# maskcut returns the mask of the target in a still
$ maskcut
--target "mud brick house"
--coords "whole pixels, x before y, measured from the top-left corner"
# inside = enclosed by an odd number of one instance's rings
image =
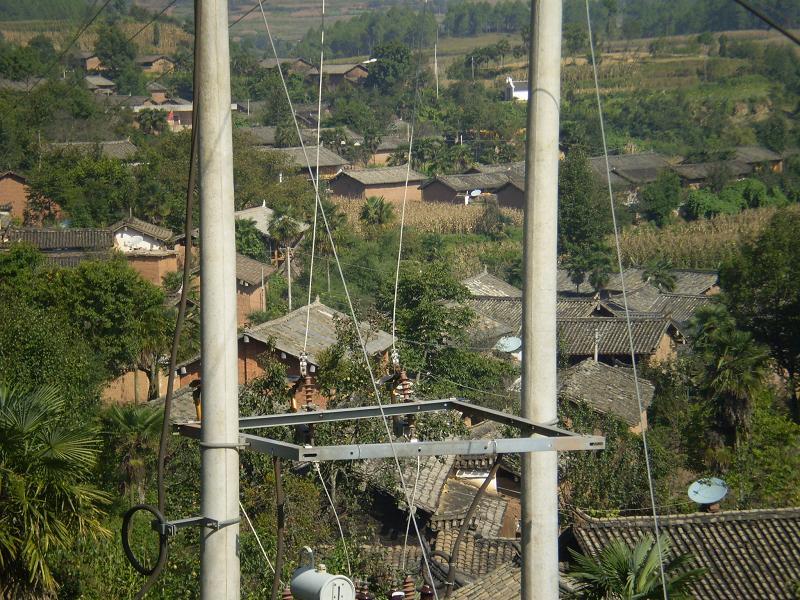
[[[167,55],[159,54],[153,55],[143,55],[136,58],[135,63],[145,74],[162,74],[173,69],[175,66],[175,61]]]
[[[420,184],[425,180],[425,176],[404,165],[402,166],[349,170],[338,173],[329,183],[329,189],[333,194],[351,199],[364,199],[371,196],[383,197],[389,201],[402,201],[404,197],[409,201],[417,201],[421,200]]]
[[[33,246],[42,252],[47,263],[61,267],[73,267],[86,260],[104,260],[110,257],[114,247],[113,234],[110,229],[98,229],[86,228],[82,229],[46,228],[32,228],[28,227],[20,228],[10,227],[0,233],[0,251],[15,243],[22,242]]]
[[[307,175],[309,163],[315,171],[317,163],[317,145],[305,146],[305,153],[303,147],[275,148],[274,151],[284,154],[287,158],[290,165],[294,168],[294,172]],[[330,179],[351,163],[323,145],[319,147],[319,171],[321,179]]]
[[[465,204],[465,196],[469,196],[473,191],[478,190],[482,193],[494,193],[509,181],[507,173],[474,173],[472,174],[450,175],[438,176],[426,181],[420,186],[421,190],[422,200],[426,202],[441,202],[457,204]]]
[[[171,230],[139,219],[135,217],[128,217],[114,224],[110,228],[114,234],[115,246],[126,258],[129,264],[145,279],[158,286],[162,285],[163,277],[168,273],[178,271],[182,258],[175,249],[174,235]]]

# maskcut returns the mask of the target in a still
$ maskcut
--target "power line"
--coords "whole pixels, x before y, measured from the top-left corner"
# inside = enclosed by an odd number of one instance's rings
[[[171,0],[163,9],[152,17],[148,22],[129,38],[128,38],[127,42],[130,43],[159,18],[170,8],[176,4],[178,0]]]
[[[46,77],[56,64],[58,64],[86,30],[91,26],[103,11],[111,2],[113,0],[106,0],[97,12],[86,22],[82,25],[67,45],[57,56],[54,60],[50,62],[42,74],[42,77]],[[35,83],[31,83],[27,90],[27,94],[31,91]],[[92,6],[93,9],[99,0],[96,0]]]
[[[641,422],[641,432],[650,499],[651,503],[655,540],[659,553],[659,570],[664,600],[668,600],[668,596],[657,510],[649,447],[647,439],[646,425],[644,421],[645,408],[642,399],[633,339],[631,320],[624,277],[624,272],[614,197],[611,180],[611,171],[609,161],[598,75],[592,31],[589,0],[585,0],[588,34],[593,71],[601,135],[604,152],[606,172],[606,178],[611,210],[618,266],[627,330],[636,396]]]
[[[800,47],[800,38],[779,24],[771,18],[748,3],[744,0],[732,0],[737,4],[768,25],[779,32]]]

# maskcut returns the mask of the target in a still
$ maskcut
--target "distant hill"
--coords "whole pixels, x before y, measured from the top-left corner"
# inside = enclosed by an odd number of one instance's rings
[[[87,0],[0,0],[0,20],[4,20],[73,19],[78,19],[87,15],[88,5]]]

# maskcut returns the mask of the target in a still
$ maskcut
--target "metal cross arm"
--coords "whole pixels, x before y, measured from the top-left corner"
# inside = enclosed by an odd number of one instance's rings
[[[502,438],[485,440],[403,441],[391,443],[334,445],[328,446],[303,446],[246,433],[239,434],[242,443],[255,451],[291,460],[319,462],[337,460],[357,460],[398,457],[457,455],[488,456],[503,454],[551,451],[598,450],[605,448],[605,438],[598,436],[579,435],[550,425],[538,424],[521,417],[477,406],[462,400],[451,399],[373,406],[359,407],[247,417],[240,419],[240,430],[366,419],[451,410],[457,410],[463,414],[506,424],[517,428],[523,436],[517,438]],[[199,438],[201,429],[198,424],[178,425],[178,431],[185,436]]]

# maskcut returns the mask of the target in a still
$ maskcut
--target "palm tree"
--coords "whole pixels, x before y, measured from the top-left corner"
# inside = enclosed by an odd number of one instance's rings
[[[268,227],[269,234],[277,243],[279,247],[287,247],[296,240],[300,233],[300,227],[297,221],[286,215],[283,215],[273,220]]]
[[[577,583],[577,589],[571,596],[577,600],[657,600],[663,597],[660,565],[663,565],[667,596],[674,600],[692,599],[691,585],[704,575],[705,570],[701,568],[688,568],[694,557],[690,554],[683,554],[670,559],[671,541],[665,536],[660,537],[660,551],[652,536],[647,534],[632,549],[621,540],[614,540],[600,552],[598,558],[571,551],[575,566],[567,575]]]
[[[152,448],[161,431],[163,415],[161,410],[143,406],[130,406],[122,408],[114,405],[109,411],[107,417],[113,429],[113,435],[117,440],[116,447],[121,456],[120,465],[120,473],[122,481],[123,493],[129,493],[132,497],[135,489],[138,503],[145,503],[145,478],[146,456],[152,453]]]
[[[675,289],[676,279],[672,271],[673,266],[670,260],[662,258],[663,259],[651,259],[645,266],[642,272],[642,281],[646,283],[652,283],[661,291],[671,292]]]
[[[393,221],[395,215],[393,206],[385,201],[384,197],[371,196],[367,198],[360,213],[360,218],[366,225],[377,226],[383,226]]]
[[[98,457],[100,440],[95,430],[78,419],[66,426],[64,418],[68,410],[65,402],[55,389],[44,387],[29,391],[0,384],[0,566],[0,598],[42,597],[53,594],[59,586],[50,569],[54,556],[70,547],[76,537],[89,535],[94,537],[111,535],[101,524],[104,513],[102,506],[110,501],[109,496],[89,483]]]
[[[725,437],[727,443],[736,445],[748,434],[753,410],[753,399],[763,388],[765,379],[769,370],[769,354],[766,348],[754,341],[750,333],[736,329],[735,322],[722,304],[713,304],[698,311],[693,322],[696,333],[694,348],[696,356],[700,359],[700,371],[697,377],[697,383],[711,405],[717,430]]]

